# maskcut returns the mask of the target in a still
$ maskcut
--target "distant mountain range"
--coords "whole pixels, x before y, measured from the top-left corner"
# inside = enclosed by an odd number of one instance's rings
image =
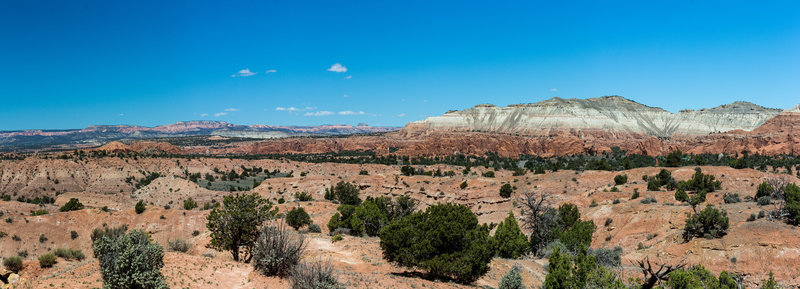
[[[389,132],[398,130],[398,127],[374,127],[363,124],[356,125],[286,126],[258,125],[239,125],[218,121],[183,121],[172,124],[150,127],[127,125],[106,125],[90,126],[83,129],[61,130],[36,130],[0,131],[0,151],[19,151],[53,149],[64,149],[94,147],[113,141],[140,140],[159,138],[199,136],[215,136],[235,138],[269,139],[302,136],[334,136],[356,134]]]

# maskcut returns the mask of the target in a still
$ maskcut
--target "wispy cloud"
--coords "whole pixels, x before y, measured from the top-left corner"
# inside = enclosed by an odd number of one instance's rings
[[[199,115],[202,117],[206,117],[209,115],[207,113],[203,113]]]
[[[246,77],[251,76],[257,74],[257,72],[252,72],[248,69],[243,69],[232,75],[230,76],[233,77]]]
[[[343,98],[347,98],[350,96],[348,94],[344,94],[343,97]]]
[[[343,73],[347,71],[347,68],[341,64],[339,63],[335,63],[326,71],[330,71],[339,73]]]
[[[303,115],[307,116],[326,116],[333,115],[334,113],[330,111],[319,111],[315,112],[308,112]]]
[[[218,112],[220,113],[215,113],[214,116],[216,117],[225,116],[228,114],[225,112]]]
[[[552,92],[556,92],[559,90],[556,88],[551,88],[550,91]]]
[[[344,78],[345,79],[351,79],[352,77],[353,76],[349,75]]]
[[[122,113],[119,113],[118,116],[120,117],[122,117],[126,114]]]
[[[265,73],[267,74],[271,73],[275,73],[278,71],[274,69],[269,69],[271,70],[266,70]]]
[[[407,115],[404,113],[399,113],[401,114],[397,114],[396,117],[404,117]]]
[[[298,112],[312,110],[314,109],[314,107],[310,107],[298,108],[291,106],[293,107],[276,107],[275,110],[278,111],[279,111]]]
[[[359,112],[351,111],[339,111],[338,114],[341,115],[362,115],[367,114],[363,111],[357,111]]]
[[[231,112],[236,112],[240,110],[236,108],[227,108],[225,109],[224,110],[224,111]]]

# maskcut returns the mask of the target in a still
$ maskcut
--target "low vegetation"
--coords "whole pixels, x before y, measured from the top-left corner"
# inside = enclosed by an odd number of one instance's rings
[[[99,261],[101,274],[103,281],[103,288],[119,289],[126,288],[168,288],[161,270],[164,264],[163,258],[164,254],[161,246],[151,241],[151,237],[146,233],[140,230],[133,230],[129,233],[116,236],[110,234],[102,236],[93,243],[94,255]]]
[[[302,208],[294,208],[288,212],[286,216],[286,223],[290,226],[296,230],[304,226],[309,225],[312,223],[311,219],[308,213]]]
[[[380,243],[384,259],[390,262],[406,268],[423,270],[432,276],[439,278],[452,279],[464,283],[470,283],[478,279],[488,271],[488,264],[493,254],[489,239],[489,231],[487,225],[478,225],[477,217],[466,206],[451,204],[439,204],[428,207],[425,211],[418,211],[392,222],[380,232]]]
[[[231,253],[234,261],[238,261],[242,260],[247,263],[251,260],[254,246],[259,233],[260,226],[266,221],[275,216],[276,211],[269,211],[272,207],[268,200],[264,199],[254,192],[253,194],[238,194],[225,196],[223,200],[223,206],[212,210],[207,217],[207,227],[211,233],[210,247],[220,250],[226,250]]]
[[[255,246],[253,253],[253,265],[255,270],[266,276],[277,276],[283,278],[289,276],[302,257],[306,245],[305,238],[301,235],[287,229],[283,222],[275,226],[265,226],[261,228]]]

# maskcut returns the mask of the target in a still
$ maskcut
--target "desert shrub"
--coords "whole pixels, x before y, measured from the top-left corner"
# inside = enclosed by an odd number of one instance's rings
[[[285,201],[284,197],[280,197],[277,201],[278,204],[282,204],[286,202]]]
[[[619,188],[616,186],[614,186],[608,191],[613,192],[620,192]]]
[[[31,216],[39,216],[48,214],[48,211],[43,209],[38,209],[40,210],[31,211]]]
[[[12,236],[12,240],[14,241],[18,241],[17,242],[21,241],[21,238],[17,235],[16,234]]]
[[[103,281],[103,288],[119,289],[126,288],[168,288],[160,269],[164,266],[163,257],[163,248],[157,244],[152,242],[148,234],[140,230],[133,230],[129,233],[113,238],[106,234],[93,243],[94,255],[99,261],[101,274]]]
[[[681,166],[683,154],[680,150],[676,150],[669,153],[665,156],[665,166],[668,167],[677,167]]]
[[[332,236],[331,239],[332,242],[335,242],[343,240],[343,238],[342,234],[336,234]]]
[[[294,208],[288,212],[286,216],[286,223],[290,226],[296,230],[306,225],[311,224],[311,219],[307,212],[302,208]]]
[[[640,197],[640,194],[638,190],[639,189],[635,189],[633,194],[632,195],[630,199],[632,200],[636,199]]]
[[[756,220],[757,218],[756,214],[750,214],[750,215],[746,220],[747,222],[751,222]]]
[[[137,202],[135,206],[135,212],[138,214],[140,214],[144,212],[145,210],[145,205],[143,201],[144,200],[141,200]]]
[[[76,198],[72,198],[60,208],[60,211],[63,212],[69,211],[80,210],[84,208],[84,205]]]
[[[627,288],[621,281],[617,279],[613,272],[600,265],[592,255],[587,253],[585,249],[581,249],[574,257],[572,255],[563,253],[560,248],[556,248],[549,258],[549,262],[543,288],[553,289],[568,288],[611,288],[618,289]]]
[[[27,258],[29,254],[27,250],[22,250],[17,252],[17,256],[21,257],[22,258]]]
[[[498,285],[498,289],[525,289],[526,287],[522,282],[522,278],[520,274],[520,270],[518,266],[513,266],[511,270],[503,276]]]
[[[731,203],[736,203],[741,202],[741,199],[737,193],[726,193],[723,195],[723,199],[724,203],[728,204]]]
[[[784,188],[785,204],[785,208],[787,215],[788,223],[796,225],[800,224],[800,187],[791,183]]]
[[[714,238],[720,238],[726,234],[729,227],[729,219],[727,216],[727,212],[723,210],[721,211],[715,208],[711,205],[707,205],[706,208],[697,214],[690,214],[686,221],[683,234],[684,240],[688,241],[695,237]]]
[[[509,184],[505,184],[503,185],[502,185],[499,191],[501,197],[505,198],[509,198],[511,195],[513,191],[513,189],[511,185]]]
[[[595,250],[589,250],[590,254],[595,257],[597,263],[605,267],[617,267],[621,266],[621,260],[622,248],[618,246],[613,249],[605,248],[599,248]]]
[[[648,197],[641,200],[640,203],[645,204],[657,203],[657,199],[656,199],[652,197]]]
[[[359,173],[359,175],[369,175],[369,172],[366,170],[361,170]]]
[[[185,253],[189,251],[190,245],[186,240],[180,239],[176,239],[168,242],[168,250],[174,252],[180,252]]]
[[[439,204],[428,207],[425,211],[415,212],[391,223],[380,232],[380,243],[384,259],[397,265],[409,268],[416,268],[426,271],[433,276],[449,278],[453,278],[459,282],[470,283],[478,279],[488,271],[488,264],[493,254],[490,245],[487,225],[479,226],[476,215],[466,206],[453,204]]]
[[[711,175],[703,174],[701,169],[699,167],[695,169],[695,174],[693,174],[692,178],[686,181],[682,181],[678,183],[678,187],[684,189],[688,191],[700,192],[704,192],[709,193],[721,189],[721,181],[715,180],[715,176]]]
[[[612,202],[612,204],[617,204],[621,203],[621,200],[619,199],[614,199]]]
[[[765,181],[760,184],[757,188],[757,190],[754,198],[757,200],[763,197],[771,197],[774,192],[774,188],[767,182]]]
[[[290,276],[291,289],[343,289],[345,287],[339,283],[332,267],[329,263],[321,260],[301,263],[294,267]]]
[[[85,259],[85,254],[80,250],[69,249],[61,248],[57,248],[57,249],[53,251],[54,255],[58,257],[62,258],[66,260],[76,260],[80,261],[84,259]]]
[[[3,263],[4,267],[9,270],[14,272],[18,272],[22,270],[23,268],[23,259],[17,256],[11,256],[13,257],[8,257],[4,258]]]
[[[738,285],[736,279],[729,273],[723,270],[717,279],[711,272],[707,270],[701,265],[697,265],[687,269],[679,269],[669,273],[669,277],[667,283],[668,288],[706,288],[729,289],[733,289],[744,288],[739,286]]]
[[[572,226],[564,226],[565,229],[559,234],[559,239],[566,247],[566,248],[572,252],[576,252],[582,248],[590,246],[593,234],[596,228],[592,220],[588,221],[576,221]]]
[[[505,258],[509,258],[516,259],[523,255],[529,246],[527,239],[520,229],[513,212],[509,212],[508,217],[498,225],[494,235],[490,240],[493,248],[498,256]]]
[[[481,174],[483,175],[481,176],[489,178],[494,178],[495,176],[495,172],[493,171],[487,171]]]
[[[128,228],[126,224],[124,224],[118,227],[106,227],[101,229],[99,228],[95,228],[92,233],[90,237],[93,243],[98,240],[102,238],[103,236],[107,236],[114,239],[122,235],[126,232]]]
[[[73,240],[79,237],[78,232],[73,230],[70,233],[70,238]]]
[[[660,184],[657,180],[653,179],[652,179],[648,181],[647,186],[647,190],[650,191],[660,191]]]
[[[336,185],[333,189],[333,193],[335,200],[342,204],[353,205],[357,205],[361,203],[361,199],[359,197],[359,188],[355,185],[351,183],[340,181]]]
[[[768,196],[762,196],[757,199],[757,204],[760,206],[770,205],[771,203],[771,198]]]
[[[614,181],[616,185],[622,185],[628,182],[628,176],[625,174],[621,174],[623,175],[617,175],[614,177]]]
[[[762,280],[762,285],[761,289],[778,289],[783,288],[775,281],[773,272],[771,271],[770,270],[769,277],[769,278],[765,280]]]
[[[41,268],[49,268],[56,264],[57,258],[53,253],[47,253],[42,255],[41,254],[38,258],[39,262]]]
[[[184,210],[191,210],[198,207],[198,205],[191,197],[185,200],[184,199],[183,206]]]
[[[256,193],[251,194],[238,194],[224,197],[222,207],[214,208],[207,217],[207,227],[211,234],[211,240],[209,245],[213,248],[230,251],[234,260],[238,262],[241,258],[246,262],[250,261],[252,251],[259,233],[258,228],[266,221],[275,215],[276,211],[269,211],[272,206],[267,200],[261,197]]]
[[[5,231],[0,231],[0,239],[4,238],[4,237],[8,236],[8,233],[4,232]]]
[[[340,205],[337,209],[338,212],[332,216],[327,225],[329,230],[333,232],[340,228],[346,228],[351,235],[360,236],[365,233],[369,236],[377,236],[382,228],[388,224],[393,220],[401,218],[411,213],[416,207],[416,202],[412,199],[406,196],[402,196],[393,201],[393,200],[387,197],[379,197],[377,198],[367,197],[362,204],[356,206],[350,205]]]
[[[677,189],[674,195],[675,200],[682,202],[687,202],[689,201],[689,197],[687,193],[682,189]]]
[[[40,234],[39,238],[39,242],[42,243],[46,242],[47,240],[48,242],[48,238],[44,235],[46,234]]]
[[[295,195],[295,199],[302,202],[308,201],[312,201],[313,200],[312,195],[306,192],[296,192]]]
[[[321,229],[319,225],[313,223],[308,225],[308,231],[314,233],[321,233]]]
[[[253,252],[253,263],[254,269],[266,276],[273,276],[286,277],[290,275],[292,270],[299,262],[305,248],[305,237],[287,229],[283,223],[276,226],[266,226],[262,227]]]
[[[459,185],[460,189],[464,189],[467,188],[468,185],[466,181],[464,181]]]

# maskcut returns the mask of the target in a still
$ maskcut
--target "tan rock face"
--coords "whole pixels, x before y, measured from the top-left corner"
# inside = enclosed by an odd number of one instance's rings
[[[463,111],[455,111],[409,124],[404,130],[408,135],[424,131],[468,131],[495,132],[536,136],[547,135],[551,130],[566,129],[598,129],[608,131],[644,134],[662,137],[677,135],[700,135],[715,132],[723,132],[738,129],[749,131],[757,127],[780,112],[780,110],[766,108],[745,102],[737,102],[708,109],[696,110],[686,110],[676,113],[671,113],[660,108],[649,107],[618,96],[608,96],[599,98],[579,99],[567,99],[555,98],[531,104],[521,104],[502,107],[487,105],[479,105]]]

